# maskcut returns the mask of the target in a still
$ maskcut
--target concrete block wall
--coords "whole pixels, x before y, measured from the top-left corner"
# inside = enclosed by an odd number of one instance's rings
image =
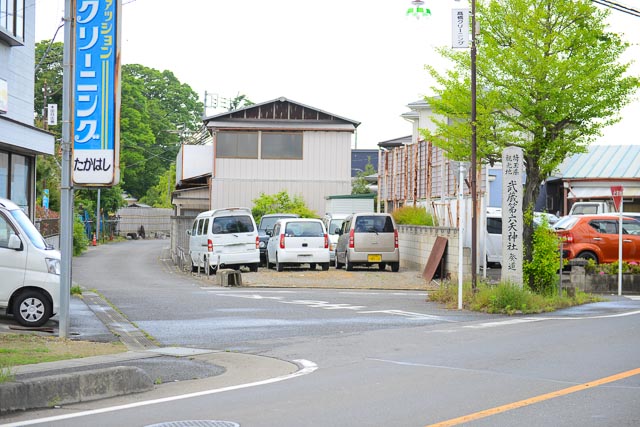
[[[443,237],[447,239],[447,246],[444,253],[445,265],[445,270],[444,274],[449,276],[452,280],[457,280],[458,274],[459,235],[458,228],[399,225],[399,244],[401,263],[401,267],[414,270],[423,271],[426,265],[434,245],[437,237]],[[465,280],[470,280],[471,276],[471,265],[470,248],[463,248],[463,274]]]

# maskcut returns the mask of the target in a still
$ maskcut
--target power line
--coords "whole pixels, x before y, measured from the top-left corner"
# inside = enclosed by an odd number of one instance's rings
[[[632,16],[640,17],[640,10],[635,9],[609,0],[592,0],[592,2],[612,9],[628,14]]]

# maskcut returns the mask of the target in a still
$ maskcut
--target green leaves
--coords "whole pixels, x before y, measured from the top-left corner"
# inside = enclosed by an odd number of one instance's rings
[[[256,222],[259,223],[263,215],[274,213],[290,213],[297,214],[304,218],[313,218],[318,217],[316,213],[308,208],[303,198],[297,195],[292,197],[285,191],[280,192],[275,194],[267,195],[263,193],[257,198],[253,200],[254,206],[252,209],[252,214]]]

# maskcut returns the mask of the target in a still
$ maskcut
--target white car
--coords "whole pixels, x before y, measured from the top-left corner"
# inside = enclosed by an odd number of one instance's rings
[[[192,271],[197,271],[201,268],[215,272],[219,268],[239,268],[246,265],[253,273],[257,271],[260,260],[259,239],[257,228],[251,212],[248,208],[225,208],[200,213],[195,219],[191,230],[186,230],[189,237],[189,251],[191,259]]]
[[[283,271],[284,266],[298,266],[308,263],[311,269],[315,269],[317,264],[321,265],[323,271],[328,270],[330,265],[329,240],[324,224],[318,219],[300,218],[280,219],[274,227],[267,245],[267,269],[274,265],[277,271]]]
[[[59,311],[60,286],[60,252],[48,245],[27,216],[16,204],[6,199],[0,199],[0,310],[5,309],[7,314],[12,314],[17,322],[24,326],[31,327],[40,327]]]

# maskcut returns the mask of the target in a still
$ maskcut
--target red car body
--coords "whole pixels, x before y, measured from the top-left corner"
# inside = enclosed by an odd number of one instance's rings
[[[619,216],[615,214],[605,215],[577,215],[564,217],[553,226],[555,231],[563,240],[563,257],[569,259],[577,258],[592,259],[599,264],[617,262],[619,258]],[[630,217],[623,217],[622,244],[623,249],[622,256],[624,262],[640,262],[640,222]]]

